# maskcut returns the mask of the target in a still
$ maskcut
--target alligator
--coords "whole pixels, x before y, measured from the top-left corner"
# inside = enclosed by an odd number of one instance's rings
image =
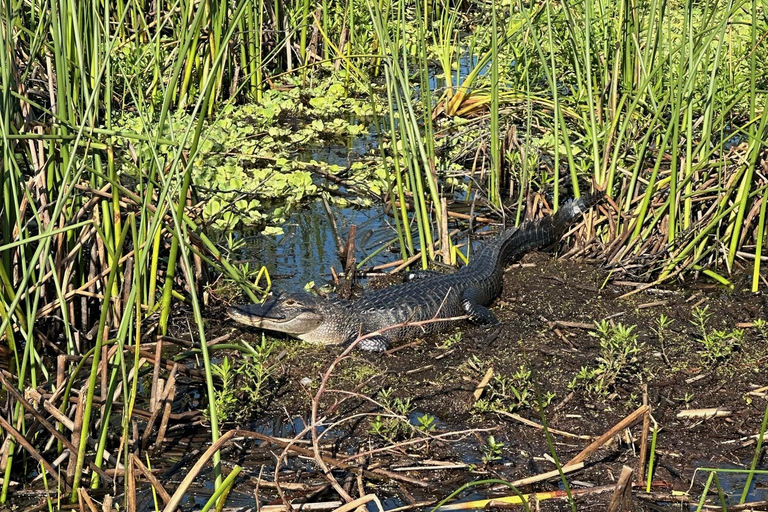
[[[497,324],[496,316],[486,307],[501,293],[504,268],[530,251],[544,249],[556,245],[570,225],[602,198],[601,192],[569,200],[553,215],[524,223],[519,228],[508,228],[479,248],[470,264],[451,274],[443,274],[432,271],[419,271],[411,274],[408,281],[366,294],[356,301],[349,301],[338,298],[323,298],[306,294],[272,293],[262,304],[250,304],[230,307],[227,312],[230,317],[239,323],[271,331],[277,331],[308,342],[327,345],[348,344],[362,336],[356,347],[363,350],[377,352],[387,350],[391,344],[445,330],[455,317],[465,317],[477,324]]]

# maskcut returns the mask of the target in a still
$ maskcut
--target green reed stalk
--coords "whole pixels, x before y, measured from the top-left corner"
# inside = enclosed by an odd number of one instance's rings
[[[762,452],[763,441],[767,431],[768,431],[768,406],[767,404],[761,427],[758,433],[756,445],[746,482],[739,501],[739,505],[745,503],[750,489],[752,480],[754,476],[756,468],[761,456]]]
[[[762,253],[766,226],[766,206],[768,203],[768,199],[764,196],[760,198],[761,203],[758,221],[758,225],[756,237],[756,243],[754,255],[754,260],[752,284],[751,292],[758,292],[760,281],[760,273]]]
[[[55,191],[59,188],[52,185],[54,175],[62,185],[61,190],[55,197],[49,219],[58,219],[69,203],[74,187],[65,187],[67,183],[79,181],[83,168],[73,172],[74,159],[69,158],[68,146],[62,146],[59,153],[61,166],[54,165],[49,174],[49,191]],[[65,118],[74,119],[74,109],[67,109],[68,97],[64,94],[72,92],[68,82],[64,81],[61,71],[67,69],[67,59],[63,58],[62,53],[68,46],[62,43],[64,31],[60,25],[61,19],[53,15],[59,7],[55,1],[51,3],[52,20],[52,35],[54,42],[54,61],[57,65],[59,85],[56,105],[58,114],[68,113]],[[25,291],[34,268],[26,264],[27,261],[34,262],[40,261],[40,255],[48,253],[52,239],[51,234],[56,224],[40,218],[37,211],[33,211],[41,229],[42,243],[38,244],[30,258],[23,256],[21,274],[16,295],[5,309],[9,311],[15,311],[22,298],[26,297]],[[36,386],[36,373],[34,361],[40,359],[32,342],[25,345],[24,357],[20,366],[19,379],[20,390],[24,388],[28,365],[32,385]],[[12,456],[15,447],[12,442],[9,446],[10,457],[6,466],[2,491],[0,491],[0,504],[6,501],[12,463]],[[82,114],[84,118],[92,111],[96,96],[96,91],[90,90],[87,95],[83,94]],[[29,308],[33,313],[26,321],[32,322],[42,290],[38,286]],[[85,125],[83,124],[77,130],[73,144],[74,148],[80,143]],[[0,332],[4,331],[10,325],[11,315],[1,319]],[[21,413],[20,404],[16,404],[14,415],[14,424]],[[9,125],[2,125],[3,138],[7,140]],[[110,52],[115,41],[111,39],[104,49],[106,53]],[[39,271],[40,283],[45,273],[45,266],[40,264]],[[100,83],[105,67],[102,65],[95,83]],[[16,197],[16,187],[11,187],[11,197]],[[66,134],[66,126],[60,126],[60,132]],[[3,36],[11,37],[12,31],[6,31]],[[16,323],[23,335],[24,330],[22,325]],[[11,168],[18,169],[13,158]],[[21,183],[20,176],[16,176],[17,182]],[[8,248],[0,248],[0,253]],[[24,255],[23,244],[20,249]],[[71,230],[72,226],[62,229]]]
[[[696,512],[700,512],[703,510],[710,487],[717,472],[713,470],[709,472],[709,475],[702,491],[701,497],[697,507]]]
[[[571,492],[570,486],[563,470],[550,432],[548,428],[548,424],[545,411],[546,406],[539,386],[536,383],[536,391],[539,415],[549,450],[560,476],[561,482],[568,498],[569,504],[572,512],[576,512],[576,506],[575,501]]]
[[[488,193],[489,202],[497,208],[501,206],[501,197],[500,193],[501,179],[501,169],[502,159],[500,143],[501,136],[499,122],[499,88],[498,43],[497,18],[496,2],[491,2],[491,16],[492,20],[491,27],[491,107],[490,138],[491,164],[488,186]]]
[[[559,91],[557,85],[554,80],[550,80],[550,75],[553,77],[558,76],[557,67],[555,56],[552,25],[552,10],[550,1],[546,0],[547,28],[547,35],[550,52],[549,68],[550,72],[547,76],[554,104],[555,114],[553,117],[553,149],[554,153],[553,162],[554,172],[553,181],[553,210],[558,211],[560,197],[559,190],[560,162],[560,121],[561,117],[560,112]],[[571,173],[575,173],[575,169],[571,169]],[[541,50],[538,54],[542,55]]]
[[[306,52],[308,27],[310,23],[309,10],[309,0],[303,0],[302,5],[300,23],[300,34],[299,53],[303,64],[307,64]]]
[[[646,492],[651,493],[653,473],[655,468],[656,446],[659,429],[654,419],[654,424],[651,443],[650,454],[647,471]]]
[[[72,487],[71,502],[76,502],[78,498],[77,491],[79,487],[85,460],[85,455],[87,448],[87,441],[90,431],[91,415],[96,384],[99,374],[99,368],[102,345],[106,336],[106,324],[110,309],[109,305],[113,295],[113,290],[117,279],[119,266],[117,260],[129,231],[129,225],[125,225],[119,236],[115,251],[107,244],[108,251],[112,253],[113,264],[111,265],[106,287],[104,291],[104,304],[102,308],[97,331],[87,391],[84,403],[82,425]],[[103,233],[99,233],[102,239],[106,238]]]
[[[222,498],[217,507],[217,510],[220,510],[226,498],[226,496],[229,492],[234,484],[236,478],[242,470],[242,466],[236,465],[222,483],[222,485],[216,489],[201,510],[201,512],[206,512],[212,508],[219,498]]]
[[[589,115],[589,133],[592,150],[592,156],[595,182],[602,186],[605,185],[601,169],[598,144],[599,140],[599,129],[595,115],[596,107],[594,100],[592,70],[593,55],[591,42],[592,40],[593,2],[587,0],[584,4],[585,8],[584,47],[584,66],[586,75],[585,77],[587,93],[587,103]]]

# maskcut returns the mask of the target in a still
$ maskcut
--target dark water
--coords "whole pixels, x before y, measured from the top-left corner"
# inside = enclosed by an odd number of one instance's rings
[[[274,284],[285,290],[301,290],[309,282],[313,281],[319,286],[332,279],[331,266],[339,273],[342,268],[337,249],[337,243],[329,217],[320,199],[316,199],[306,206],[294,212],[282,227],[284,235],[244,235],[245,246],[238,255],[240,262],[250,262],[255,266],[263,265],[267,267]],[[397,243],[390,243],[397,237],[394,227],[379,204],[366,209],[352,208],[341,209],[331,206],[340,237],[345,243],[352,224],[358,226],[355,247],[356,260],[360,262],[377,250],[389,244],[394,250],[398,249]],[[365,265],[370,266],[398,259],[399,255],[384,248]]]

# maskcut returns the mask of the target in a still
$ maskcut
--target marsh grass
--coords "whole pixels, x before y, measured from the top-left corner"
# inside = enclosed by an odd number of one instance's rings
[[[512,214],[519,223],[525,198],[541,194],[530,212],[557,208],[564,198],[591,187],[606,190],[610,198],[583,233],[599,242],[599,257],[616,267],[642,264],[656,283],[694,270],[721,279],[738,265],[753,265],[752,290],[760,288],[766,214],[768,99],[761,63],[767,59],[765,7],[756,0],[671,4],[665,0],[497,5],[485,10],[470,2],[392,2],[385,0],[331,2],[242,0],[129,2],[7,0],[0,11],[0,152],[0,339],[8,346],[13,389],[43,391],[40,399],[62,412],[51,422],[64,439],[34,462],[26,456],[53,434],[32,418],[36,405],[9,398],[9,422],[18,434],[5,443],[0,503],[7,502],[14,470],[26,475],[42,466],[46,488],[76,502],[84,489],[110,486],[105,468],[134,471],[133,449],[145,450],[172,394],[175,375],[160,366],[174,308],[186,307],[192,319],[188,334],[201,356],[212,444],[220,438],[213,369],[203,316],[208,272],[222,274],[254,302],[264,292],[228,261],[193,208],[192,163],[201,151],[207,121],[223,113],[223,105],[262,100],[278,77],[290,77],[297,84],[330,63],[373,94],[376,76],[388,103],[379,132],[392,134],[381,149],[391,160],[392,188],[403,259],[418,255],[422,267],[437,258],[454,263],[457,252],[450,241],[442,171],[449,165],[435,144],[444,123],[472,117],[484,132],[459,160],[473,169],[468,192],[501,215],[510,200],[520,208]],[[153,416],[140,440],[134,436],[135,412],[146,398]],[[224,477],[218,454],[212,455],[216,493],[227,492],[238,470]],[[141,121],[141,131],[126,131],[115,122],[121,111],[132,111]],[[443,73],[444,91],[430,90],[430,67],[435,57]],[[67,451],[69,466],[51,472],[42,461]],[[189,113],[183,133],[171,129],[174,114]],[[120,159],[132,159],[139,171],[129,176],[120,171]],[[525,141],[517,140],[511,127],[518,120],[525,124]],[[482,27],[464,39],[467,16]],[[462,77],[460,61],[469,52],[472,70]],[[117,451],[111,444],[109,426],[119,424]],[[130,153],[140,142],[147,152]],[[151,385],[139,385],[151,373]]]

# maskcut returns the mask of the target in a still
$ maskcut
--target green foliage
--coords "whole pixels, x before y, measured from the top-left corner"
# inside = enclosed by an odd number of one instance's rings
[[[725,329],[711,329],[709,326],[711,315],[708,306],[694,308],[692,312],[693,319],[690,321],[697,329],[697,340],[702,346],[700,354],[704,363],[710,365],[721,363],[728,359],[739,347],[743,343],[744,330],[736,328],[731,330]]]
[[[596,330],[589,334],[599,340],[600,354],[596,360],[596,365],[592,367],[581,367],[579,371],[569,384],[569,389],[582,389],[593,396],[604,398],[612,392],[616,384],[623,381],[627,381],[636,367],[638,360],[637,356],[644,344],[638,343],[637,334],[633,332],[636,326],[625,326],[619,323],[614,326],[604,320],[596,324]]]
[[[448,350],[456,344],[461,341],[462,337],[462,331],[457,331],[443,339],[438,345],[438,349]]]
[[[436,424],[437,420],[436,417],[425,413],[426,414],[419,415],[417,419],[418,423],[416,427],[419,431],[426,433],[433,432],[436,428]]]
[[[761,319],[757,319],[753,322],[755,327],[758,331],[759,335],[763,340],[768,340],[768,321]]]
[[[489,436],[486,441],[486,443],[483,447],[483,451],[482,458],[483,463],[487,465],[502,459],[502,451],[504,447],[504,443],[499,441],[495,440],[494,436]]]
[[[345,96],[343,87],[336,83],[324,82],[313,88],[294,88],[287,91],[270,90],[265,92],[261,104],[225,105],[215,118],[206,120],[198,153],[192,163],[192,179],[198,193],[205,200],[202,211],[205,220],[220,230],[230,230],[241,224],[248,226],[266,225],[265,234],[279,234],[280,230],[275,225],[283,222],[290,211],[300,205],[308,197],[317,196],[323,187],[330,190],[338,189],[337,183],[321,184],[314,177],[317,173],[335,177],[348,171],[347,167],[316,160],[296,158],[296,148],[325,147],[331,140],[345,145],[349,139],[360,135],[369,129],[367,120],[372,114],[371,102]],[[345,204],[368,204],[371,198],[386,190],[387,173],[373,157],[370,163],[357,162],[352,165],[350,175],[343,178],[363,195],[344,199]],[[153,146],[147,142],[132,142],[132,152],[119,152],[122,171],[134,175],[153,157]],[[190,123],[194,121],[187,112],[179,110],[170,117],[167,131],[171,139],[180,139]],[[122,131],[138,133],[145,131],[146,118],[125,112],[114,124]],[[179,148],[169,145],[159,145],[160,158],[169,158]],[[119,146],[126,142],[120,137],[113,137],[110,141]],[[348,112],[353,112],[357,117],[350,120]]]
[[[410,424],[408,420],[408,416],[412,411],[412,407],[411,400],[392,396],[392,388],[387,388],[380,391],[377,396],[377,400],[385,409],[389,411],[390,416],[385,416],[377,415],[375,420],[372,421],[369,429],[369,433],[382,439],[387,442],[395,442],[412,437],[414,433],[414,429]],[[433,425],[434,419],[428,421],[427,425]]]
[[[538,406],[536,398],[536,389],[532,377],[532,371],[522,364],[513,375],[495,374],[484,391],[484,397],[474,403],[474,409],[478,412],[494,412],[498,411],[515,412],[527,408],[534,409]],[[554,392],[548,391],[542,397],[545,408],[556,396]]]
[[[219,364],[212,364],[213,373],[221,380],[221,387],[215,391],[215,406],[220,421],[238,423],[248,421],[259,408],[263,406],[265,400],[271,392],[270,385],[273,379],[273,372],[271,367],[267,364],[273,345],[267,342],[266,337],[262,336],[262,341],[255,348],[244,342],[245,349],[240,352],[235,365],[227,355]]]

